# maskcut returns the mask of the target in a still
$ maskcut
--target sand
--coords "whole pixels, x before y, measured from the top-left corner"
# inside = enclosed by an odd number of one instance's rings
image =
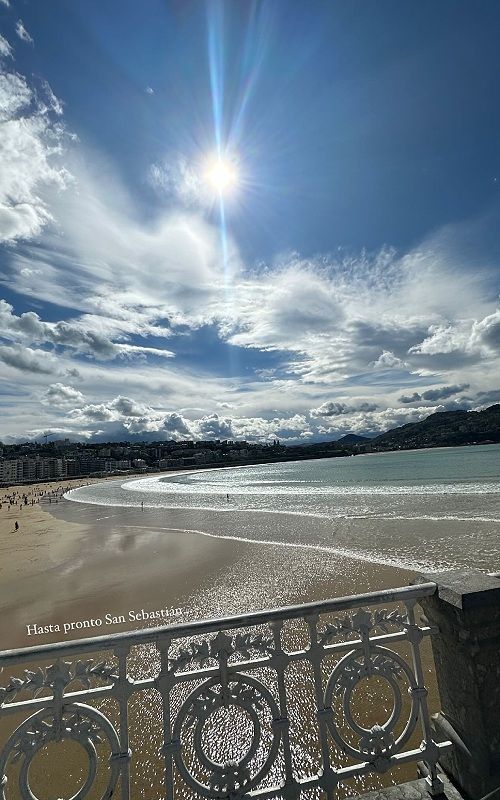
[[[217,532],[231,537],[233,513],[212,514],[187,510],[111,508],[61,500],[26,507],[0,511],[0,651],[75,639],[94,634],[116,633],[162,623],[132,620],[128,616],[159,610],[165,611],[165,623],[215,617],[405,585],[409,584],[413,572],[318,550],[218,538]],[[133,782],[139,797],[152,798],[158,794],[151,781],[150,752],[141,745],[141,755]],[[431,669],[429,641],[424,643],[424,670],[428,677],[430,710],[438,710],[439,700]],[[113,622],[96,630],[63,630],[64,625],[97,618],[105,619],[108,614]],[[145,724],[144,719],[156,719],[157,710],[146,702],[138,711],[132,711],[132,727]],[[413,777],[412,767],[398,769],[392,779],[402,781]],[[28,633],[35,626],[60,626],[60,632]],[[244,514],[252,525],[263,527],[263,514]],[[280,514],[280,524],[297,525],[297,518]],[[376,777],[365,788],[378,786]],[[18,533],[13,530],[16,518],[20,526]],[[72,767],[77,774],[80,767],[77,760]],[[40,783],[48,791],[45,776]],[[212,535],[191,532],[198,530]]]
[[[201,513],[113,508],[76,503],[62,499],[60,493],[88,481],[63,483],[62,490],[51,484],[0,490],[0,650],[46,643],[88,635],[88,631],[81,634],[73,627],[68,633],[54,632],[34,633],[34,626],[55,626],[96,617],[125,615],[127,623],[112,624],[98,633],[114,633],[148,626],[129,618],[129,612],[163,610],[166,622],[226,615],[409,584],[412,575],[409,571],[316,551],[205,536],[189,530],[217,531],[231,535],[231,514],[224,514],[221,522]],[[28,496],[28,505],[8,509],[2,498],[13,492]],[[255,525],[262,525],[262,514],[255,518]],[[42,492],[54,493],[49,505],[48,494],[38,496]],[[42,500],[32,506],[31,499]],[[14,530],[16,519],[20,527]]]

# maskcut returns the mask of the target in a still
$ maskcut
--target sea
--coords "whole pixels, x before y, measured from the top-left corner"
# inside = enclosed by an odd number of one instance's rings
[[[125,517],[127,508],[161,511],[164,524],[180,531],[196,531],[205,535],[292,548],[331,552],[370,562],[397,566],[418,571],[427,571],[466,567],[500,572],[500,445],[488,445],[379,453],[337,458],[210,469],[103,482],[71,490],[64,496],[71,501],[121,508]]]

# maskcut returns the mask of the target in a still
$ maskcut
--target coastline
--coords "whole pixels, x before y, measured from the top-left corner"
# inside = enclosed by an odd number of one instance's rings
[[[408,584],[414,572],[399,567],[372,563],[338,553],[305,547],[298,549],[274,543],[243,541],[231,537],[231,512],[224,512],[222,536],[200,528],[198,514],[193,514],[193,527],[176,525],[176,515],[166,509],[158,510],[98,506],[59,500],[58,504],[27,506],[18,516],[22,525],[16,534],[12,529],[15,511],[0,511],[0,650],[148,627],[149,622],[128,619],[129,611],[166,609],[165,623],[215,616],[223,616],[266,608],[324,599]],[[97,617],[104,619],[106,614],[126,617],[126,622],[95,630],[63,630],[63,624]],[[60,631],[28,635],[26,626],[59,626]],[[259,515],[245,512],[250,525],[260,526]]]
[[[26,529],[7,540],[11,556],[0,572],[0,651],[106,635],[174,623],[214,618],[409,585],[414,571],[319,549],[241,540],[169,527],[176,516],[167,509],[157,510],[98,506],[63,500],[55,504],[34,507],[22,521]],[[431,713],[440,709],[429,639],[422,643],[422,663],[429,692],[428,702]],[[27,635],[27,625],[52,626],[54,631]],[[102,619],[100,627],[70,627],[73,622]],[[232,512],[225,512],[221,520],[230,536]],[[250,525],[260,526],[260,515],[244,512]],[[143,618],[142,613],[165,611],[165,618]],[[402,780],[413,776],[404,765],[399,771]],[[0,547],[6,547],[4,530],[0,526]],[[131,610],[136,614],[134,621],[128,617]],[[378,786],[378,778],[373,778],[373,786]],[[18,563],[17,573],[11,570]]]

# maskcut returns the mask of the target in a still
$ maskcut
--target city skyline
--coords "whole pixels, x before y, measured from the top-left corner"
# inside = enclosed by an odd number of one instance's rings
[[[500,182],[497,36],[500,14],[497,3],[421,2],[417,6],[384,0],[375,7],[361,3],[219,2],[81,3],[0,1],[0,370],[1,392],[0,441],[39,439],[44,433],[84,440],[236,439],[299,442],[337,439],[347,433],[376,434],[442,410],[483,408],[500,400]]]

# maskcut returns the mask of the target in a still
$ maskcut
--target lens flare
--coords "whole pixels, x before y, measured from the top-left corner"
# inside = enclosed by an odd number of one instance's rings
[[[220,195],[228,193],[236,188],[238,181],[238,176],[236,168],[231,162],[221,159],[217,159],[208,166],[206,173],[206,179],[210,187]]]

